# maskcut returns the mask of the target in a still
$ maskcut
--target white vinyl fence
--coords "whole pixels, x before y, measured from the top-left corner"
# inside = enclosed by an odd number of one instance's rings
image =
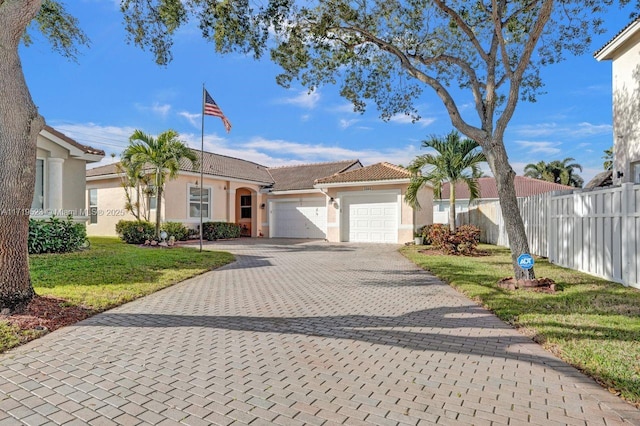
[[[532,254],[547,257],[554,264],[581,271],[629,286],[640,288],[640,259],[638,255],[640,240],[640,186],[628,183],[622,186],[588,191],[576,191],[572,193],[551,193],[518,199]],[[458,224],[471,224],[481,228],[481,241],[508,247],[508,241],[498,201],[469,207],[469,211],[456,216]]]

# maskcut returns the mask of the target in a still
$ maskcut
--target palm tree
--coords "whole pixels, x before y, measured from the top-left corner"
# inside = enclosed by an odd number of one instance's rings
[[[443,184],[447,181],[450,185],[450,197],[449,226],[451,231],[455,231],[455,184],[462,181],[468,186],[471,200],[478,198],[479,192],[476,177],[481,174],[479,164],[486,161],[484,154],[476,149],[480,147],[477,142],[469,139],[461,139],[460,134],[454,130],[443,138],[433,136],[428,140],[422,141],[422,146],[426,148],[433,148],[438,154],[426,154],[416,157],[407,168],[412,174],[411,182],[405,195],[405,201],[413,207],[420,208],[418,200],[418,192],[426,183],[431,183],[434,188],[434,193],[437,197],[441,197]],[[421,171],[428,166],[432,166],[423,175]]]
[[[129,145],[122,154],[122,162],[125,168],[132,170],[148,169],[155,185],[157,199],[155,232],[158,237],[160,233],[161,211],[162,196],[166,180],[175,178],[179,170],[181,159],[188,159],[193,165],[197,159],[195,155],[182,141],[178,140],[179,134],[173,130],[167,130],[155,138],[136,129],[129,139]]]
[[[540,161],[534,164],[532,163],[526,165],[524,169],[524,176],[536,179],[548,181],[554,181],[554,177],[550,167],[545,161]]]
[[[531,163],[526,165],[524,169],[525,173],[525,176],[565,185],[576,187],[582,187],[584,180],[573,170],[577,169],[581,171],[583,170],[581,165],[577,163],[570,163],[576,159],[568,157],[563,160],[554,160],[548,163],[541,161],[537,163]]]
[[[561,184],[579,188],[583,186],[584,180],[573,171],[577,168],[581,173],[583,169],[581,165],[577,163],[570,163],[571,161],[575,161],[575,158],[568,157],[563,160],[555,160],[549,163],[556,178],[556,182]]]

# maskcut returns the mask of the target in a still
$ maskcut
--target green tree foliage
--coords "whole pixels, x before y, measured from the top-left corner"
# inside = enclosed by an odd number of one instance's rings
[[[570,186],[581,188],[585,181],[574,171],[577,170],[582,171],[583,169],[581,165],[577,163],[570,163],[576,159],[569,157],[562,160],[554,160],[548,163],[541,161],[537,163],[531,163],[526,165],[524,169],[525,176],[533,178]]]
[[[412,173],[412,178],[404,199],[414,207],[419,208],[418,195],[421,188],[428,184],[433,185],[435,197],[441,198],[443,183],[450,183],[450,196],[449,227],[451,231],[455,232],[455,220],[456,216],[455,209],[455,185],[462,181],[469,189],[471,201],[479,196],[479,192],[476,177],[481,174],[479,164],[487,161],[484,154],[480,152],[478,143],[469,139],[462,139],[457,131],[452,131],[443,138],[433,136],[428,140],[422,142],[423,147],[435,150],[436,154],[429,153],[418,156],[411,163],[408,168]]]
[[[153,182],[156,192],[157,201],[156,212],[155,234],[158,238],[160,233],[161,219],[162,197],[166,181],[176,177],[179,170],[181,161],[188,160],[192,165],[196,162],[197,158],[193,151],[186,146],[179,138],[179,134],[173,130],[168,130],[162,133],[156,138],[136,129],[129,139],[129,145],[122,154],[122,165],[125,170],[129,170],[133,175],[143,170],[150,175],[149,181]]]
[[[612,171],[613,169],[614,157],[613,150],[613,146],[608,149],[604,150],[604,154],[602,157],[603,161],[604,159],[603,166],[604,170],[607,171]]]

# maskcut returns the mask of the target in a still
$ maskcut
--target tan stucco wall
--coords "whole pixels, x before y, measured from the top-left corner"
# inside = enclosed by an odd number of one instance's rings
[[[620,184],[626,182],[633,182],[634,177],[631,163],[640,161],[640,31],[637,31],[617,52],[612,64],[612,69],[614,132],[614,184]],[[617,171],[621,171],[624,175],[621,179],[617,177]]]
[[[120,180],[116,178],[97,181],[88,181],[86,185],[87,193],[89,189],[97,189],[98,207],[98,212],[97,223],[92,224],[87,221],[87,234],[91,236],[116,236],[115,227],[116,223],[120,220],[135,220],[134,216],[125,210],[124,206],[126,201],[124,189],[120,185]],[[86,208],[88,209],[88,195]]]
[[[414,224],[416,229],[425,225],[429,225],[433,223],[434,199],[434,193],[432,187],[424,186],[418,193],[418,201],[420,205],[421,209],[415,209],[415,219]],[[404,192],[403,195],[404,198]]]
[[[64,208],[83,213],[86,205],[85,197],[86,195],[85,186],[86,163],[85,161],[76,159],[66,159],[63,165],[63,204]]]

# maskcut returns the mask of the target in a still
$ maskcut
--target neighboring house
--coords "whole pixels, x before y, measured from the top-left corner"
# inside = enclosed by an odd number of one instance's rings
[[[614,149],[613,184],[617,185],[629,182],[640,184],[640,43],[640,18],[632,22],[620,31],[617,35],[594,54],[597,61],[612,60],[613,121]]]
[[[81,144],[49,126],[45,126],[37,138],[36,171],[36,179],[30,217],[37,219],[46,219],[52,216],[65,218],[71,214],[75,220],[85,222],[88,218],[85,197],[86,193],[85,182],[86,164],[99,161],[105,156],[104,152]]]
[[[365,167],[357,160],[310,164],[270,168],[248,161],[211,153],[204,153],[204,221],[234,222],[242,225],[252,237],[305,238],[317,238],[333,241],[404,243],[413,240],[413,229],[432,222],[432,188],[425,188],[422,195],[424,209],[416,213],[405,203],[403,198],[410,180],[410,173],[404,169],[387,163],[381,163]],[[115,164],[87,170],[87,187],[94,200],[97,213],[89,222],[87,229],[88,235],[115,235],[115,225],[119,219],[134,220],[133,216],[124,210],[125,196]],[[167,182],[162,205],[162,220],[181,222],[192,228],[197,228],[200,220],[199,205],[200,177],[199,166],[194,167],[184,161],[177,178]],[[199,159],[201,152],[194,150]]]
[[[598,188],[609,187],[613,185],[613,172],[610,170],[604,171],[594,176],[586,185],[585,183],[584,189],[594,189]]]
[[[525,197],[555,191],[572,191],[577,188],[541,180],[522,176],[515,176],[514,180],[514,184],[517,197]],[[475,205],[482,204],[499,200],[495,178],[491,177],[482,177],[477,179],[479,191],[479,197],[471,202]],[[448,223],[450,183],[443,184],[441,199],[434,199],[434,223]],[[463,183],[459,183],[455,185],[456,199],[456,213],[461,213],[469,210],[470,200],[470,194],[467,185]]]

